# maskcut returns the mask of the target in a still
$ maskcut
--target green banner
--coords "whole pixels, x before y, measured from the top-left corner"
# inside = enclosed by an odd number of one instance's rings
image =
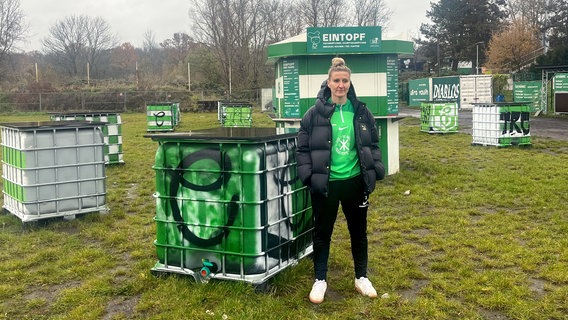
[[[568,92],[568,73],[559,73],[554,76],[554,90],[560,92]]]
[[[328,27],[324,28],[318,27],[311,27],[307,28],[307,53],[345,53],[378,52],[381,48],[381,26],[367,27]]]
[[[515,102],[532,102],[539,101],[541,92],[542,85],[542,81],[524,81],[520,82],[515,82],[513,90],[513,98]]]

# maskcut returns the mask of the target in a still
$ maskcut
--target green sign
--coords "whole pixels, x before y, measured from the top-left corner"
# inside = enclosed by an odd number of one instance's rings
[[[282,113],[283,117],[288,118],[296,118],[300,117],[300,105],[299,82],[299,65],[297,59],[284,59],[282,62],[283,88],[284,86],[284,103]]]
[[[513,97],[515,102],[534,102],[540,100],[540,96],[542,85],[542,81],[524,81],[520,82],[514,82]]]
[[[422,102],[430,100],[430,94],[429,81],[428,77],[423,79],[409,80],[409,106],[421,106]]]
[[[358,53],[365,52],[376,52],[380,51],[381,45],[381,26],[375,26],[371,27],[328,27],[326,28],[312,27],[307,28],[307,53],[347,53],[354,52]]]
[[[554,80],[554,90],[561,92],[568,92],[568,73],[560,73],[555,75]]]
[[[387,114],[398,114],[398,60],[396,55],[390,55],[386,57],[387,71]]]

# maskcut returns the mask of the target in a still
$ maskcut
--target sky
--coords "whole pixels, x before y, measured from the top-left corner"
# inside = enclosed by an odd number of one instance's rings
[[[27,40],[18,46],[24,51],[41,50],[41,40],[49,35],[49,27],[69,16],[78,15],[84,15],[103,18],[110,25],[112,32],[116,34],[120,43],[129,42],[136,47],[142,47],[144,40],[144,34],[149,30],[153,32],[158,43],[173,36],[177,32],[184,32],[190,34],[190,23],[188,12],[192,0],[20,0],[21,8],[29,28]],[[405,40],[410,40],[412,36],[417,36],[420,23],[427,22],[426,12],[430,7],[430,0],[385,0],[386,5],[393,11],[390,29],[384,33],[383,37]]]
[[[426,17],[426,13],[430,8],[430,2],[437,2],[437,0],[383,0],[393,13],[389,28],[382,37],[388,36],[395,39],[406,40],[410,40],[414,37],[418,37],[419,33],[419,28],[422,23],[430,23],[429,19]]]

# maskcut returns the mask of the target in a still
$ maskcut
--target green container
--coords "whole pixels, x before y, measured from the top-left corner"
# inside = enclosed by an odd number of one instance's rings
[[[227,127],[252,127],[252,104],[234,103],[220,103],[219,107],[220,109],[220,118],[222,126]]]
[[[103,151],[103,137],[100,128],[105,125],[101,123],[73,121],[65,122],[52,122],[6,123],[0,125],[2,140],[2,180],[4,199],[3,208],[10,212],[25,222],[49,218],[69,216],[98,211],[108,211],[106,204],[105,169]]]
[[[421,103],[421,131],[431,133],[454,133],[458,131],[458,108],[456,102],[435,102],[430,101]]]
[[[173,103],[165,102],[152,103],[147,105],[147,131],[150,132],[169,131],[173,131],[176,124],[177,113],[175,105]]]
[[[158,261],[152,270],[156,272],[170,272],[193,275],[197,281],[208,277],[220,279],[235,280],[259,284],[311,253],[313,221],[309,193],[297,178],[295,153],[297,133],[278,134],[275,128],[220,128],[213,130],[203,130],[185,134],[155,134],[146,136],[160,143],[155,157],[156,187],[156,245]],[[212,273],[201,272],[205,268]]]
[[[532,108],[530,102],[514,103],[516,102],[504,102],[502,103],[474,104],[472,119],[472,129],[473,145],[488,145],[502,147],[516,145],[531,145],[530,132],[530,124],[529,119]]]
[[[122,122],[120,113],[112,112],[88,111],[84,112],[50,113],[50,121],[82,121],[101,122],[106,124],[102,128],[103,137],[105,145],[104,146],[105,164],[120,164],[124,163],[122,143]]]

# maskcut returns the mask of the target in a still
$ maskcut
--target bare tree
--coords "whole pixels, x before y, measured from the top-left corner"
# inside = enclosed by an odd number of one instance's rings
[[[16,43],[23,40],[28,29],[27,25],[24,22],[24,15],[21,10],[19,0],[0,0],[0,63],[2,63],[6,56],[14,47]]]
[[[160,43],[161,49],[166,58],[166,60],[162,67],[163,72],[167,77],[169,79],[174,79],[179,81],[187,79],[187,68],[188,56],[192,48],[196,47],[194,39],[187,34],[182,32],[173,33],[173,37],[167,39]]]
[[[174,33],[173,37],[165,40],[159,45],[168,51],[171,59],[173,59],[174,63],[177,64],[185,62],[185,60],[194,41],[195,40],[185,33]]]
[[[41,40],[46,54],[52,55],[56,63],[65,69],[69,75],[74,76],[78,75],[80,68],[80,58],[86,44],[86,35],[84,34],[86,21],[84,16],[71,16],[57,22],[49,28],[49,32],[50,36]]]
[[[84,68],[86,63],[90,63],[90,68],[96,71],[98,60],[102,54],[106,53],[117,44],[115,38],[110,32],[110,28],[106,21],[98,17],[95,18],[83,15],[78,16],[69,16],[57,22],[49,28],[49,36],[43,39],[42,43],[45,53],[52,56],[58,64],[66,70],[70,76],[78,76]]]
[[[258,53],[264,49],[268,38],[266,30],[267,20],[262,14],[268,0],[201,0],[194,3],[194,7],[190,13],[195,23],[194,31],[197,39],[206,44],[212,49],[220,64],[221,76],[227,88],[231,88],[234,84],[236,87],[253,86],[259,81],[255,76],[259,74],[258,69],[262,65],[262,54],[259,59]],[[237,75],[238,82],[232,83],[232,74]]]
[[[338,0],[324,0],[324,14],[323,18],[324,18],[322,26],[326,27],[339,26],[344,25],[348,21],[345,14],[347,6],[346,7],[344,1]]]
[[[302,33],[305,28],[304,22],[298,19],[299,13],[303,8],[299,7],[297,1],[280,0],[276,1],[271,1],[267,3],[262,14],[267,17],[267,38],[268,44],[274,43]]]
[[[227,48],[234,43],[233,35],[231,31],[230,19],[232,18],[230,15],[229,0],[201,0],[194,3],[194,7],[190,11],[190,16],[193,16],[195,25],[194,32],[198,40],[209,45],[212,50],[215,57],[218,61],[220,66],[223,70],[223,77],[225,84],[229,83],[227,75],[228,67],[232,58],[231,51]]]
[[[353,24],[357,26],[380,26],[386,29],[390,22],[390,17],[392,14],[392,10],[387,7],[384,0],[355,0],[352,7],[354,12],[354,19]]]
[[[193,31],[197,40],[211,49],[219,65],[215,70],[220,70],[219,78],[223,79],[226,87],[236,86],[254,88],[265,82],[271,72],[265,63],[266,57],[266,47],[270,44],[304,32],[306,27],[328,27],[354,25],[366,26],[387,23],[390,13],[383,0],[364,0],[362,5],[358,0],[342,1],[336,0],[197,0],[190,11],[190,16],[194,22]],[[231,80],[238,79],[237,83]]]
[[[348,21],[346,13],[349,11],[350,6],[339,0],[300,0],[300,4],[303,8],[301,16],[306,26],[315,27],[322,27],[343,26]]]
[[[87,63],[89,63],[91,70],[96,72],[98,65],[99,59],[104,55],[109,53],[112,48],[116,47],[118,43],[115,35],[112,35],[110,25],[105,20],[100,17],[86,17],[86,25],[85,35],[86,43],[84,55]]]
[[[350,0],[346,1],[332,0],[298,0],[298,7],[302,9],[297,13],[302,20],[305,26],[316,27],[353,26],[378,26],[387,27],[390,22],[391,11],[386,4],[384,0]]]
[[[140,59],[139,68],[139,75],[141,80],[145,83],[159,82],[162,78],[162,66],[165,60],[165,50],[159,47],[159,45],[155,39],[155,35],[153,31],[147,29],[144,34],[143,48],[138,55]]]
[[[155,39],[155,35],[153,31],[148,29],[149,30],[146,30],[143,36],[144,37],[143,48],[144,51],[150,51],[158,48],[158,44]]]

